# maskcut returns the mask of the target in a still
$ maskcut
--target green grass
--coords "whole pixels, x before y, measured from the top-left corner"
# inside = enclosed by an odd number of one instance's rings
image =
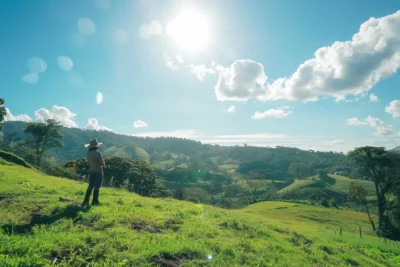
[[[138,157],[147,161],[150,161],[150,156],[147,152],[147,151],[141,148],[137,147],[136,148],[136,153],[137,157]]]
[[[153,164],[153,167],[157,169],[166,170],[173,166],[174,160],[172,159],[170,160],[161,161],[155,164]]]
[[[366,215],[361,213],[327,209],[290,203],[272,202],[259,203],[240,210],[227,210],[169,199],[159,199],[145,198],[122,190],[107,188],[101,188],[100,199],[103,205],[83,209],[75,204],[82,202],[86,184],[61,178],[56,178],[44,175],[34,170],[15,166],[0,165],[0,215],[0,266],[46,266],[54,262],[66,266],[139,266],[159,266],[157,262],[169,260],[181,266],[400,266],[400,248],[392,244],[381,242],[377,237],[365,235],[363,239],[352,236],[353,228],[360,224],[366,229]],[[339,226],[344,228],[343,236],[333,233]]]
[[[230,163],[228,164],[222,164],[218,166],[221,169],[229,173],[231,173],[235,172],[237,168],[240,165],[236,164],[232,164]]]
[[[314,176],[306,178],[303,180],[297,180],[290,185],[280,190],[279,193],[283,193],[288,192],[294,190],[294,191],[299,190],[306,188],[323,188],[342,193],[347,194],[351,182],[355,182],[363,186],[363,188],[367,191],[367,195],[372,198],[375,196],[375,188],[373,182],[369,181],[361,180],[355,180],[344,176],[332,175],[328,176],[334,179],[334,184],[325,183],[321,183],[318,176]]]
[[[297,180],[293,183],[288,186],[283,188],[284,189],[279,190],[279,193],[282,193],[295,190],[299,190],[304,188],[309,187],[318,183],[319,182],[315,181],[306,179],[304,180]]]

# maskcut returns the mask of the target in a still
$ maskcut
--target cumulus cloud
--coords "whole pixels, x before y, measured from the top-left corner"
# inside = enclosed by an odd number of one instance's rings
[[[148,124],[145,122],[141,120],[138,120],[134,122],[133,125],[134,128],[144,128],[148,127]]]
[[[278,119],[284,118],[288,116],[292,113],[291,108],[288,106],[282,106],[284,107],[279,107],[275,109],[270,109],[266,111],[262,112],[256,111],[252,118],[258,120],[266,118],[280,118]]]
[[[227,109],[228,114],[229,113],[235,113],[236,109],[237,108],[233,105],[231,106]]]
[[[33,120],[26,114],[23,114],[14,116],[8,108],[4,108],[6,109],[6,115],[4,121],[18,121],[29,122]]]
[[[398,133],[394,130],[393,129],[391,125],[387,125],[380,119],[369,115],[366,119],[362,120],[358,119],[357,117],[353,117],[346,120],[346,123],[351,126],[367,126],[371,127],[375,129],[375,131],[374,135],[379,136],[391,136],[398,135]]]
[[[264,101],[283,99],[305,101],[314,101],[323,96],[331,96],[337,99],[342,99],[348,95],[361,95],[366,93],[382,79],[393,75],[400,68],[400,11],[393,14],[379,18],[371,18],[361,25],[358,32],[349,41],[341,42],[337,41],[330,46],[320,48],[314,53],[314,57],[302,63],[292,75],[276,79],[271,83],[266,84],[267,78],[262,64],[251,60],[237,60],[229,67],[220,73],[218,82],[215,88],[217,99],[221,101],[243,101],[254,98]]]
[[[38,121],[44,121],[48,119],[53,119],[60,122],[61,125],[71,128],[72,127],[77,127],[79,126],[75,123],[74,118],[76,114],[72,112],[67,108],[54,105],[51,110],[48,110],[44,108],[38,109],[40,110],[35,111],[35,116]]]
[[[387,106],[386,105],[385,110],[388,114],[392,115],[392,117],[396,118],[400,117],[400,102],[399,100],[395,100],[391,102],[390,102],[389,106]]]
[[[89,117],[88,122],[84,129],[87,130],[106,131],[110,131],[112,130],[104,126],[99,125],[99,123],[97,119],[95,118],[90,118]]]
[[[265,94],[265,84],[267,80],[267,76],[265,75],[263,65],[252,60],[247,59],[245,60],[237,60],[229,67],[220,71],[218,82],[215,88],[215,93],[218,101],[246,101],[251,98],[261,96]]]
[[[379,100],[377,96],[373,94],[370,94],[369,99],[370,97],[370,102],[377,102]]]

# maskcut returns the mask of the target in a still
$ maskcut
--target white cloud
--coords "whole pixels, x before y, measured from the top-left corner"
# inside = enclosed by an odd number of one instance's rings
[[[74,120],[75,114],[65,107],[62,107],[54,105],[51,110],[48,110],[44,108],[38,109],[40,110],[35,111],[35,116],[38,121],[44,121],[48,119],[53,119],[60,122],[60,124],[66,127],[78,127]]]
[[[230,106],[227,110],[228,113],[235,113],[236,109],[235,105],[231,105],[233,106]]]
[[[112,130],[104,126],[99,125],[99,123],[97,119],[95,118],[90,118],[89,117],[88,122],[84,129],[87,130],[92,130],[101,131],[99,130],[106,131],[110,131]]]
[[[192,129],[181,129],[183,130],[179,130],[160,132],[145,132],[141,133],[133,134],[133,136],[142,137],[150,137],[154,138],[159,137],[171,137],[182,138],[193,139],[198,137],[202,135],[201,134],[196,132],[196,130]]]
[[[148,124],[145,122],[141,120],[138,120],[134,122],[133,127],[136,128],[144,128],[148,127]]]
[[[379,100],[377,96],[373,94],[370,94],[369,99],[370,97],[370,102],[377,102]]]
[[[174,59],[166,50],[164,53],[164,58],[166,66],[170,69],[177,69],[178,65],[177,67],[177,62],[176,62],[177,60],[179,64],[179,62],[176,58]]]
[[[215,93],[218,101],[245,101],[251,98],[260,96],[265,94],[265,84],[267,80],[267,76],[265,75],[263,65],[251,60],[247,59],[245,60],[237,60],[229,67],[222,70],[219,75],[219,79],[217,84],[215,87]]]
[[[57,60],[58,66],[59,66],[61,70],[66,71],[70,71],[73,67],[74,66],[72,61],[69,57],[63,56],[59,56]]]
[[[96,102],[99,106],[103,101],[103,94],[100,92],[99,91],[96,95]]]
[[[356,126],[367,125],[367,123],[359,120],[357,117],[353,117],[348,119],[347,118],[346,123],[351,126]]]
[[[292,113],[289,106],[282,106],[284,107],[279,107],[275,109],[270,109],[266,111],[262,112],[256,111],[252,118],[258,120],[266,118],[280,118],[278,119],[284,118],[288,116]]]
[[[8,108],[4,108],[6,109],[6,115],[4,121],[18,121],[29,122],[33,120],[26,114],[23,114],[14,116]]]
[[[392,115],[392,117],[396,118],[400,117],[400,102],[399,100],[395,100],[391,102],[390,102],[389,106],[387,106],[386,105],[385,110],[388,114]]]
[[[177,61],[182,64],[184,63],[183,57],[181,55],[177,55],[176,58]]]
[[[377,136],[392,136],[399,135],[392,127],[391,125],[387,125],[380,119],[369,115],[366,119],[362,120],[358,119],[357,117],[353,117],[346,120],[346,123],[351,126],[367,126],[371,127],[375,129],[375,131],[374,135]]]
[[[264,133],[258,133],[256,134],[243,134],[225,135],[215,136],[215,138],[220,139],[243,139],[250,140],[248,139],[254,140],[273,139],[289,138],[289,135],[285,134]]]
[[[349,41],[341,42],[337,41],[330,46],[320,48],[315,52],[314,57],[302,63],[292,75],[276,79],[273,83],[266,84],[267,77],[264,71],[263,65],[251,60],[237,60],[229,67],[220,73],[218,82],[215,88],[217,99],[221,101],[243,101],[254,98],[264,101],[283,99],[305,101],[314,101],[323,96],[331,96],[337,99],[342,99],[348,95],[361,95],[366,93],[382,79],[393,75],[400,67],[400,11],[393,14],[379,18],[371,18],[362,24],[359,30]]]
[[[335,145],[345,145],[346,144],[345,141],[341,140],[336,140],[332,141],[332,144]]]
[[[216,73],[214,69],[213,68],[209,68],[204,64],[198,65],[194,65],[192,64],[190,65],[191,71],[199,80],[203,81],[206,75],[209,74],[214,74]]]

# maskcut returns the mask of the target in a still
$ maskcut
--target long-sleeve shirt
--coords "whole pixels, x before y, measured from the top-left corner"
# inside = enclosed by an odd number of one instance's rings
[[[101,154],[101,153],[96,150],[92,150],[87,152],[87,159],[89,163],[89,172],[99,172],[103,170],[104,162],[103,158]]]

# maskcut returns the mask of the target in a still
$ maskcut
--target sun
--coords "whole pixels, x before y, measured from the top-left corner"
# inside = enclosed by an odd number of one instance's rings
[[[172,37],[179,46],[189,51],[194,52],[199,50],[203,48],[208,44],[209,40],[209,26],[206,17],[198,12],[197,11],[188,9],[179,14],[176,18],[167,24],[166,31],[168,35]]]

